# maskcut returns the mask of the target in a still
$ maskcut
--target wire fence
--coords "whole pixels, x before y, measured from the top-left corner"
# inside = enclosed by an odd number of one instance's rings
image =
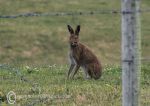
[[[25,77],[21,72],[20,69],[14,67],[10,65],[4,64],[0,64],[0,69],[4,69],[12,72],[17,75],[20,79],[20,80],[31,84],[32,85],[33,85],[33,81],[31,81],[26,78]]]
[[[145,13],[150,13],[150,9],[141,9],[143,10],[136,11],[132,12],[134,11],[129,11],[113,10],[102,10],[88,11],[72,12],[43,12],[45,13],[35,12],[24,13],[9,15],[0,15],[0,18],[3,19],[12,19],[16,18],[29,17],[35,17],[50,16],[78,16],[91,15],[106,14],[119,14],[117,15],[124,14],[131,14],[136,12]],[[0,69],[4,69],[15,73],[20,80],[29,84],[30,84],[30,86],[34,89],[38,89],[38,92],[40,92],[40,88],[39,84],[34,82],[34,81],[31,80],[26,78],[21,72],[20,69],[18,69],[9,65],[2,65],[4,64],[0,65]],[[32,106],[39,103],[41,101],[47,101],[48,98],[43,98],[45,99],[40,99],[40,101],[38,100],[39,101],[34,101],[27,106]],[[141,61],[149,62],[150,60],[150,58],[142,58]],[[48,66],[47,68],[49,68]]]
[[[32,78],[32,80],[28,78],[27,77],[27,76],[23,74],[23,69],[18,68],[14,66],[7,64],[0,64],[0,70],[1,72],[4,71],[8,73],[7,77],[11,77],[9,78],[4,78],[2,74],[2,77],[0,73],[0,80],[2,81],[6,80],[4,81],[10,81],[10,82],[12,86],[14,83],[11,83],[11,81],[15,82],[15,78],[17,82],[17,83],[21,81],[22,83],[24,82],[29,85],[29,90],[30,88],[33,93],[34,94],[18,95],[16,96],[15,92],[14,91],[10,91],[6,94],[1,94],[2,93],[0,89],[0,105],[1,106],[1,102],[7,101],[6,102],[9,104],[16,104],[15,102],[19,100],[25,100],[25,103],[24,103],[20,105],[30,106],[34,106],[38,104],[48,102],[55,99],[70,99],[71,96],[66,94],[60,95],[53,95],[45,94],[41,94],[41,88],[40,84],[36,81],[35,82]],[[37,66],[36,67],[36,68],[31,67],[27,66],[26,65],[26,70],[28,73],[29,74],[36,70],[39,70],[40,68],[45,69],[45,68],[51,70],[53,69],[62,70],[62,66],[56,67],[56,64],[52,64],[54,65],[40,66],[41,67]],[[11,74],[10,76],[8,75]]]
[[[117,9],[111,10],[103,10],[87,11],[71,12],[67,11],[69,12],[65,11],[67,12],[42,12],[44,13],[36,12],[32,12],[24,13],[9,15],[0,15],[0,19],[12,19],[16,18],[31,17],[37,17],[52,16],[74,16],[72,17],[77,16],[91,15],[106,14],[119,14],[117,15],[126,14],[131,14],[136,12],[145,13],[150,13],[150,8],[146,9],[142,9],[137,11],[132,12],[134,11],[122,11],[118,9],[117,11]],[[149,62],[150,60],[150,58],[145,57],[140,60],[144,62]]]
[[[35,12],[23,13],[11,15],[0,15],[0,18],[12,18],[27,17],[33,17],[48,16],[67,16],[78,15],[76,16],[85,15],[89,15],[104,14],[131,14],[136,12],[145,13],[150,13],[150,9],[141,9],[143,10],[135,11],[128,11],[114,10],[102,10],[88,11],[73,12],[43,12],[45,13]]]
[[[32,86],[34,85],[33,81],[30,80],[26,78],[25,77],[21,72],[21,70],[10,65],[4,64],[0,64],[0,70],[3,71],[4,70],[5,71],[9,71],[7,72],[12,74],[13,73],[16,77],[20,79],[20,81],[22,81],[28,83]],[[8,94],[4,94],[2,95],[1,93],[0,98],[0,106],[1,106],[1,101],[6,101],[10,104],[14,104],[16,101],[16,94],[12,91],[11,90]],[[15,100],[11,100],[10,98],[13,97],[14,98],[15,96]],[[1,81],[3,81],[3,77],[1,76],[0,75]],[[12,77],[9,79],[13,80],[16,79]],[[32,104],[31,102],[30,104]]]
[[[3,96],[2,97],[0,93],[0,106],[1,106],[1,101],[5,101],[9,103],[8,104],[12,103],[13,99],[14,101],[14,96],[16,96],[15,100],[16,101],[18,102],[12,104],[19,104],[18,100],[19,101],[22,101],[21,106],[33,106],[45,103],[47,103],[53,100],[59,99],[60,100],[64,100],[62,99],[68,100],[72,98],[73,97],[69,94],[65,92],[64,93],[59,95],[55,94],[45,94],[41,93],[42,86],[39,84],[41,83],[33,79],[29,78],[26,77],[32,74],[35,73],[30,71],[34,70],[26,66],[26,72],[27,70],[28,74],[24,75],[23,69],[7,64],[0,64],[0,72],[5,71],[5,73],[8,73],[8,76],[6,76],[11,78],[7,79],[3,79],[1,75],[0,78],[0,80],[8,83],[8,81],[11,85],[15,84],[15,80],[16,78],[16,83],[17,85],[19,81],[20,82],[30,86],[26,87],[26,88],[30,89],[35,92],[34,93],[24,94],[18,95],[17,93],[17,97],[15,93],[16,92],[11,91],[7,93]],[[54,69],[60,70],[60,72],[62,71],[62,67],[55,64],[54,65],[36,66],[36,69],[45,68],[52,71]],[[12,79],[14,83],[11,83],[11,81]],[[10,75],[9,76],[9,73],[14,73]],[[15,87],[12,87],[12,91],[14,88]],[[108,68],[109,70],[111,69],[109,68]],[[149,98],[148,96],[147,99]],[[0,92],[1,94],[1,90]]]

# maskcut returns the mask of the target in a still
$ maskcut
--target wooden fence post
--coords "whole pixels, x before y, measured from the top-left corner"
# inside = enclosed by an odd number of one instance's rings
[[[140,57],[141,53],[140,54],[141,48],[140,27],[140,0],[122,0],[122,105],[125,106],[139,106],[139,97],[140,75],[141,65],[140,61],[141,61]]]

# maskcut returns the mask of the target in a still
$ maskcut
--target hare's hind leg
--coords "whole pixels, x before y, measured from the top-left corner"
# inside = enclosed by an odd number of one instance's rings
[[[84,71],[84,78],[87,79],[91,79],[91,76],[89,75],[88,68],[85,66],[82,67]]]
[[[101,75],[101,70],[99,66],[99,64],[93,64],[93,69],[91,70],[92,76],[95,80],[99,79]]]
[[[88,71],[86,71],[91,78],[98,79],[100,77],[96,74],[98,74],[97,67],[95,64],[92,63],[87,65],[87,69],[86,70]]]

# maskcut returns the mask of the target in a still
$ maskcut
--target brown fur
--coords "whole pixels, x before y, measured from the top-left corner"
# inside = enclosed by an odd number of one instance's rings
[[[80,67],[81,66],[84,70],[86,76],[84,77],[89,78],[99,79],[102,73],[102,68],[100,62],[99,63],[98,59],[90,49],[86,46],[79,42],[79,38],[80,26],[78,25],[74,33],[74,30],[70,27],[72,26],[68,25],[68,29],[70,33],[69,43],[70,47],[70,51],[69,55],[70,61],[71,63],[70,68],[68,72],[68,78],[69,78],[71,73],[73,73],[72,78],[74,77],[74,76],[77,72]]]

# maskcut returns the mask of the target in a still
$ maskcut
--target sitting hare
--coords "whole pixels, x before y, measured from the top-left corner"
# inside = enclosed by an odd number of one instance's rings
[[[90,49],[86,46],[82,44],[79,40],[80,25],[78,25],[75,31],[72,29],[70,25],[67,26],[70,33],[69,42],[70,50],[69,57],[71,64],[69,69],[67,78],[71,78],[75,77],[74,76],[77,72],[80,67],[80,65],[83,69],[85,74],[85,78],[88,79],[90,78],[99,79],[102,73],[102,67],[99,61],[98,60],[98,59]],[[72,72],[72,77],[70,75]]]

